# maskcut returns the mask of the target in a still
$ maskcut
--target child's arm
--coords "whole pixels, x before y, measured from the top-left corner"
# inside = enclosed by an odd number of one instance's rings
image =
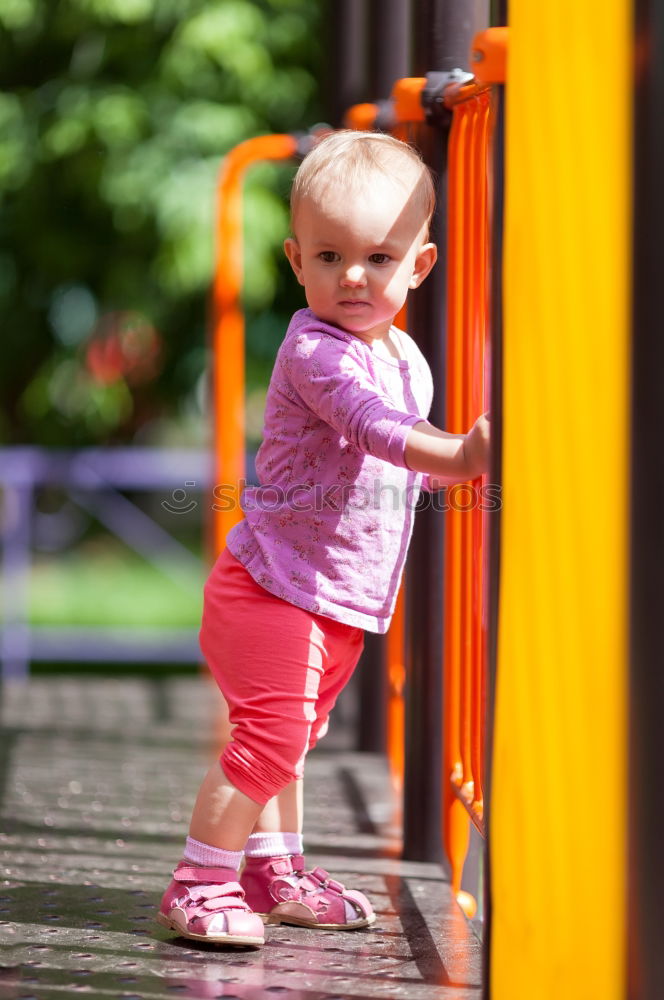
[[[415,424],[410,428],[405,444],[405,459],[408,467],[415,471],[427,473],[432,477],[431,488],[437,489],[435,479],[438,475],[446,481],[456,481],[461,482],[475,478],[488,471],[489,455],[489,422],[488,415],[481,415],[467,434],[453,434],[442,431],[425,421]]]
[[[449,434],[435,428],[416,414],[396,409],[392,401],[385,397],[368,371],[345,342],[320,330],[320,321],[301,325],[297,335],[286,339],[277,357],[277,382],[282,376],[285,380],[282,390],[290,398],[288,383],[293,387],[304,406],[362,451],[401,467],[446,478],[450,482],[462,482],[480,475],[488,468],[488,419],[482,416],[467,435]]]

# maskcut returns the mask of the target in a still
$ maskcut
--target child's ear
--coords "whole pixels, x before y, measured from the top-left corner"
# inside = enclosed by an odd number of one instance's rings
[[[429,274],[435,263],[437,258],[437,248],[435,244],[431,243],[426,243],[419,250],[416,258],[412,276],[409,283],[409,288],[417,288]]]
[[[302,275],[301,250],[299,244],[296,239],[292,237],[288,237],[284,242],[284,250],[297,279],[300,284],[304,286],[304,281]]]

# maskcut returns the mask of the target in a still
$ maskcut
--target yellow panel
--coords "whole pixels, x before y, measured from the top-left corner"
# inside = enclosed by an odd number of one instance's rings
[[[631,10],[625,0],[557,0],[553,3],[511,0],[508,73],[505,260],[504,478],[497,704],[491,825],[493,913],[491,1000],[622,1000],[625,994],[625,728],[627,586],[626,582],[630,189]]]

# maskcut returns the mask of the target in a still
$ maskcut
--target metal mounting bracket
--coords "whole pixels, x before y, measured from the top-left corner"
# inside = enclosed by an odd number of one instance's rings
[[[474,79],[473,74],[458,68],[447,71],[429,72],[426,76],[426,83],[423,89],[421,98],[427,122],[432,125],[448,125],[452,114],[445,105],[445,91],[452,85],[458,87]]]

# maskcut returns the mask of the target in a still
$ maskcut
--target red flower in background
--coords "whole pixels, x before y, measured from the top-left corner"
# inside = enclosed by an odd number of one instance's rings
[[[151,380],[158,374],[161,366],[161,336],[144,314],[134,311],[113,311],[101,317],[86,348],[85,361],[86,367],[95,380],[104,384],[110,384],[122,378],[131,386],[142,384]]]

